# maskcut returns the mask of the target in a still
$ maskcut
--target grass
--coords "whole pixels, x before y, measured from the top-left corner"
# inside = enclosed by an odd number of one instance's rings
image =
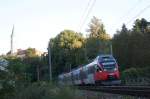
[[[38,82],[30,84],[28,86],[24,86],[16,87],[14,90],[13,94],[10,95],[6,94],[8,95],[0,99],[77,99],[76,94],[75,96],[75,91],[74,87],[73,89],[69,87],[65,86],[62,87],[61,85],[61,87],[57,85],[46,82]]]

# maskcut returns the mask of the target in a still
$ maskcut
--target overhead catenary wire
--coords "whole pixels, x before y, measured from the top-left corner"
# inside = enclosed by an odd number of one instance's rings
[[[136,19],[134,18],[136,18],[143,13],[149,8],[150,8],[150,4],[144,8],[135,16],[126,23],[127,24],[128,24],[134,20]]]
[[[87,7],[88,10],[87,10],[87,13],[84,19],[83,19],[83,21],[81,21],[81,24],[79,25],[79,33],[82,30],[82,28],[84,25],[91,11],[92,11],[93,7],[94,7],[96,0],[93,0],[93,1],[90,7],[91,0],[89,2],[88,6]],[[88,9],[88,6],[90,6],[89,9]],[[82,20],[82,19],[81,19]]]
[[[80,29],[82,22],[83,18],[84,20],[85,15],[87,12],[89,7],[92,0],[89,0],[87,5],[86,8],[85,8],[80,20],[80,25],[79,23],[78,27],[79,25],[78,30],[80,33]]]
[[[138,0],[138,2],[130,8],[128,9],[126,13],[122,16],[121,15],[120,20],[126,20],[126,19],[131,13],[132,12],[134,11],[136,7],[140,4],[141,0]]]

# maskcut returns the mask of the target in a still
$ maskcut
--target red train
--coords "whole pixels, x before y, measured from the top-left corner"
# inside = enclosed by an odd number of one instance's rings
[[[119,71],[118,69],[118,65],[115,59],[112,55],[100,55],[96,57],[92,62],[88,64],[72,70],[70,72],[62,74],[58,76],[58,80],[60,84],[77,85],[95,84],[112,85],[117,85],[121,83]]]

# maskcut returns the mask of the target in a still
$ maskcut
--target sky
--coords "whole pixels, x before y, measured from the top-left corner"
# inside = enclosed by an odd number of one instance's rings
[[[92,9],[87,17],[86,16],[87,10],[85,10],[86,8],[90,10],[90,6],[87,8],[88,2],[91,1],[90,4],[91,6],[94,0],[4,0],[0,0],[0,54],[4,54],[10,51],[10,37],[12,30],[13,24],[14,26],[14,51],[17,49],[26,49],[30,47],[35,48],[41,51],[47,51],[47,47],[49,39],[54,37],[59,34],[59,33],[65,29],[68,29],[73,30],[77,32],[81,32],[85,35],[87,34],[86,29],[88,28],[88,24],[89,24],[92,17],[95,16],[100,19],[103,23],[105,27],[107,33],[111,35],[111,38],[116,32],[116,30],[120,29],[123,23],[125,23],[129,29],[130,28],[131,28],[135,19],[138,18],[144,18],[148,21],[150,21],[150,8],[145,9],[142,13],[139,12],[146,7],[150,5],[150,4],[149,0],[95,0],[95,1],[96,1]],[[83,21],[83,20],[85,20],[84,24],[83,25],[81,29],[81,25]]]

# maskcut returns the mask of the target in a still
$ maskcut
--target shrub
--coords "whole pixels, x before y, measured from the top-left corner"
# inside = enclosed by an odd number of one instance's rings
[[[40,82],[38,83],[34,83],[27,87],[20,90],[18,90],[15,92],[15,96],[11,99],[73,99],[74,97],[74,95],[73,90],[72,90],[68,87],[61,87],[61,88],[55,85],[53,85],[49,83],[44,82]]]

